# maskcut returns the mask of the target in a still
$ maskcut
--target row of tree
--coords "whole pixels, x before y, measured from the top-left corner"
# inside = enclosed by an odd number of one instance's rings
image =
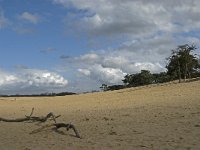
[[[10,95],[0,95],[0,97],[44,97],[59,96],[74,95],[77,93],[69,92],[62,92],[60,93],[48,93],[34,94],[29,94],[31,95],[27,94],[23,94],[25,95],[20,94]]]
[[[197,54],[193,52],[198,48],[194,45],[190,45],[186,44],[184,45],[178,46],[177,48],[172,50],[171,56],[167,58],[168,62],[166,66],[167,71],[165,72],[156,73],[152,74],[151,72],[147,70],[143,70],[142,69],[140,73],[132,74],[127,74],[122,81],[123,81],[124,85],[113,85],[109,86],[103,83],[101,87],[100,87],[103,91],[114,90],[122,89],[128,87],[133,87],[151,84],[156,83],[162,83],[167,82],[178,79],[180,83],[183,78],[184,82],[186,79],[200,77],[200,59],[199,59]]]

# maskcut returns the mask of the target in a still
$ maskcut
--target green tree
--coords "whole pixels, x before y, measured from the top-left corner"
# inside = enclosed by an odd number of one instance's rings
[[[140,73],[132,74],[127,74],[124,78],[124,80],[122,80],[126,86],[130,87],[135,86],[140,86],[149,84],[153,83],[153,75],[149,72],[151,71],[145,70],[141,70],[141,72]]]
[[[131,74],[128,74],[126,75],[125,75],[123,80],[122,80],[125,85],[128,86],[132,84],[133,83],[132,79],[133,81],[133,76],[135,75]]]
[[[154,79],[154,83],[162,83],[170,81],[170,76],[166,74],[168,73],[164,72],[161,72],[159,73],[154,73],[153,75]]]
[[[193,74],[195,74],[197,71],[199,67],[199,63],[197,58],[196,55],[195,53],[194,55],[194,51],[197,49],[195,45],[190,45],[186,44],[184,45],[179,46],[174,50],[172,50],[171,56],[168,58],[167,58],[169,61],[168,65],[166,67],[168,71],[167,72],[168,75],[170,75],[171,79],[179,79],[179,83],[183,77],[185,81],[186,78],[191,78]]]
[[[104,91],[107,91],[108,90],[108,86],[106,84],[102,84],[100,88],[101,89]]]

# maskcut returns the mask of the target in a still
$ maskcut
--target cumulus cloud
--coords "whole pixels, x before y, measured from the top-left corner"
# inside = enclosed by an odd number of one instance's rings
[[[98,80],[102,83],[119,83],[123,77],[124,74],[140,72],[140,70],[145,69],[155,72],[165,71],[166,59],[170,54],[172,49],[176,48],[179,45],[187,43],[190,44],[194,43],[198,45],[200,41],[198,34],[200,30],[200,16],[199,18],[200,10],[200,0],[194,0],[190,1],[186,0],[170,0],[166,1],[160,0],[94,0],[85,0],[84,2],[81,0],[52,0],[55,4],[59,4],[63,6],[67,9],[73,7],[78,10],[66,16],[65,26],[69,29],[79,34],[89,34],[90,39],[99,41],[103,43],[108,42],[109,43],[108,38],[117,41],[110,44],[111,49],[105,47],[103,51],[94,51],[74,58],[66,59],[66,62],[72,63],[79,67],[78,72],[81,74],[94,80]]]
[[[3,85],[10,85],[16,82],[18,79],[15,75],[6,73],[7,72],[0,71],[0,83],[1,87]]]
[[[143,44],[138,41],[136,42],[131,43],[126,43],[121,46],[121,47],[114,50],[102,52],[103,53],[95,52],[89,53],[82,55],[78,57],[71,58],[69,62],[72,65],[79,66],[78,72],[86,77],[90,78],[99,82],[99,83],[116,84],[121,84],[124,77],[127,73],[136,73],[141,71],[142,70],[149,70],[154,73],[156,72],[160,72],[165,71],[165,64],[164,64],[166,53],[170,52],[170,50],[165,48],[164,47],[163,52],[157,53],[156,58],[152,58],[151,54],[150,54],[153,50],[153,46],[149,53],[145,51],[145,47],[138,48],[138,44]],[[165,46],[168,42],[162,42],[163,40],[162,38],[161,41],[154,41],[160,44],[157,45],[161,45],[157,48],[161,48]],[[151,44],[153,45],[155,44],[148,41],[150,45]],[[167,52],[164,51],[169,51]]]
[[[28,69],[21,69],[16,73],[11,73],[0,70],[0,94],[36,94],[44,92],[57,92],[61,91],[65,89],[68,83],[68,81],[63,77],[56,73],[47,71],[48,70]]]
[[[200,4],[199,0],[187,1],[189,0],[176,0],[178,1],[171,0],[167,1],[159,0],[124,0],[126,1],[118,0],[92,0],[94,1],[87,0],[83,2],[80,0],[53,0],[54,3],[60,4],[66,7],[73,7],[79,10],[86,10],[84,15],[80,16],[78,22],[73,24],[79,25],[79,28],[87,30],[90,34],[97,35],[122,35],[126,34],[137,37],[145,36],[154,34],[161,31],[164,32],[185,32],[199,28],[200,21],[199,16],[199,10]],[[75,22],[78,20],[76,18]]]
[[[93,53],[90,53],[82,55],[80,57],[76,57],[75,60],[83,62],[90,63],[94,64],[94,62],[98,62],[101,61],[101,57],[97,54]]]
[[[19,17],[19,19],[24,20],[31,23],[36,24],[39,22],[39,16],[36,14],[32,14],[28,12],[23,12]]]
[[[78,69],[79,72],[93,79],[94,80],[101,82],[99,83],[115,84],[121,84],[122,82],[123,77],[126,75],[123,71],[119,69],[111,68],[102,67],[102,65],[98,64],[96,64],[91,66],[87,69]]]
[[[176,48],[176,46],[187,42],[194,43],[192,42],[199,43],[199,38],[189,37],[185,38],[176,36],[176,37],[166,34],[164,35],[158,35],[151,38],[146,38],[142,40],[132,40],[122,43],[119,47],[108,50],[92,52],[87,53],[77,57],[65,58],[66,62],[70,63],[70,66],[74,66],[78,68],[78,72],[84,76],[91,79],[91,80],[95,80],[99,82],[99,84],[103,83],[107,83],[114,84],[114,81],[118,84],[120,83],[124,76],[124,74],[138,73],[142,70],[149,70],[153,73],[156,73],[166,71],[165,67],[167,62],[166,58],[169,57],[172,49]],[[112,78],[116,80],[110,80],[112,79],[107,74],[111,74]],[[110,72],[105,70],[113,70]],[[178,40],[178,42],[175,41]]]

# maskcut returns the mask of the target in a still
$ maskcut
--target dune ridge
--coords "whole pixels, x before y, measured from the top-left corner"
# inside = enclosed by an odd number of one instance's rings
[[[14,123],[0,122],[0,150],[7,150],[13,149],[20,150],[37,150],[48,149],[52,150],[73,149],[150,149],[154,150],[161,149],[184,149],[188,150],[193,149],[200,149],[200,91],[200,81],[198,81],[175,84],[174,83],[125,89],[117,91],[113,91],[75,95],[71,95],[62,97],[20,97],[0,98],[0,117],[14,118],[21,117],[28,115],[33,107],[35,108],[34,115],[40,116],[52,112],[61,116],[57,122],[73,123],[80,132],[82,139],[75,138],[73,131],[60,130],[56,133],[50,129],[46,129],[36,134],[28,134],[32,131],[44,125],[52,123],[49,121],[43,124],[27,123]]]

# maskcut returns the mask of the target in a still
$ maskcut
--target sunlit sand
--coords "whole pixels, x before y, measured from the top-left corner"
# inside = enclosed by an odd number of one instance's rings
[[[171,150],[174,149],[200,149],[200,90],[200,81],[175,84],[173,83],[154,86],[148,86],[137,88],[133,88],[116,91],[67,96],[63,97],[46,97],[0,98],[0,117],[11,118],[16,118],[23,117],[30,114],[32,108],[35,107],[34,116],[41,116],[52,112],[57,115],[61,115],[61,117],[57,118],[57,122],[68,123],[72,123],[77,127],[82,139],[76,138],[72,130],[67,131],[61,128],[57,133],[49,128],[33,134],[29,134],[33,131],[44,125],[51,124],[51,120],[41,124],[35,123],[14,123],[0,122],[0,150],[41,150],[46,149],[51,150],[76,149],[150,149],[154,150],[167,149]]]

